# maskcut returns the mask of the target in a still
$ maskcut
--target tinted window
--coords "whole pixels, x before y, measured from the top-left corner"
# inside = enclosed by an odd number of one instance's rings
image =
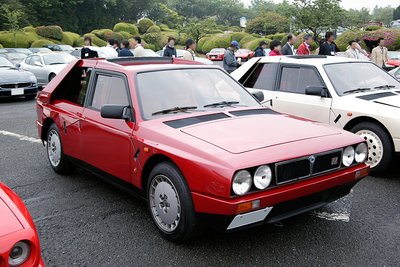
[[[289,92],[301,94],[305,94],[305,89],[310,86],[324,86],[316,70],[312,68],[302,67],[283,67],[280,81],[279,90],[285,92]]]
[[[275,78],[276,76],[277,64],[258,64],[256,68],[251,70],[249,75],[247,79],[244,83],[244,86],[248,88],[252,88],[268,90],[273,90],[274,88]]]
[[[98,75],[96,81],[95,89],[92,101],[90,106],[96,109],[100,110],[102,106],[106,104],[110,104],[123,105],[128,106],[129,104],[126,86],[123,78],[119,77],[103,75]]]

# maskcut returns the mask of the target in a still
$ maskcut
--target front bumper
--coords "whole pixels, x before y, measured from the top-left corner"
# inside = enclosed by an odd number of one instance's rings
[[[37,86],[35,87],[30,87],[14,89],[0,89],[0,98],[21,97],[19,96],[31,96],[36,95],[38,91],[38,87]]]
[[[204,222],[210,226],[219,230],[229,231],[235,229],[266,223],[273,223],[323,206],[348,194],[353,186],[364,177],[368,174],[369,168],[366,164],[361,164],[352,167],[317,177],[274,188],[261,192],[238,198],[234,198],[227,200],[220,199],[195,193],[192,193],[196,211]],[[257,210],[252,210],[248,212],[237,212],[239,204],[259,200],[259,206]]]

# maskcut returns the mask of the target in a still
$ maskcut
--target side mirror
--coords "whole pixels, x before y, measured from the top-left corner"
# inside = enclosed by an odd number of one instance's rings
[[[305,91],[306,95],[311,95],[323,97],[329,97],[329,96],[328,92],[326,88],[321,86],[307,86]]]
[[[132,120],[132,115],[131,108],[127,106],[115,105],[104,105],[101,109],[101,115],[103,118],[116,119]]]
[[[35,64],[33,65],[40,67],[44,66],[41,64],[43,63],[41,63],[37,61],[33,63]]]
[[[22,64],[17,63],[16,65],[15,63],[15,67],[18,69],[20,69],[21,65]]]
[[[264,99],[264,95],[262,91],[256,91],[252,92],[252,95],[260,102],[262,102]]]

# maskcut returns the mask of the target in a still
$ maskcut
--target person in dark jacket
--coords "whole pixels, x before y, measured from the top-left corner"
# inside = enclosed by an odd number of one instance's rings
[[[259,45],[255,50],[254,58],[255,57],[264,57],[265,55],[265,50],[267,47],[267,43],[265,41],[261,41]]]
[[[119,51],[119,57],[133,57],[133,53],[130,51],[129,46],[129,41],[125,40],[123,40],[121,44],[122,48]]]
[[[296,36],[289,34],[287,37],[287,43],[282,47],[281,52],[282,55],[293,55],[295,54],[294,49],[294,44],[295,44],[297,40]]]
[[[97,58],[98,56],[98,55],[97,51],[95,51],[89,48],[92,46],[92,41],[91,37],[87,36],[84,39],[84,46],[81,50],[81,59],[90,58]]]
[[[177,57],[177,52],[175,47],[176,39],[173,37],[169,37],[168,39],[168,43],[165,47],[163,55],[165,57]]]
[[[337,46],[334,42],[334,33],[332,32],[327,32],[325,35],[325,42],[320,45],[318,54],[321,55],[334,56],[336,52],[340,52],[340,51]]]
[[[230,73],[237,69],[240,65],[236,58],[235,53],[239,48],[239,43],[236,41],[232,41],[230,47],[228,48],[227,49],[224,54],[223,64],[223,68],[229,73]]]

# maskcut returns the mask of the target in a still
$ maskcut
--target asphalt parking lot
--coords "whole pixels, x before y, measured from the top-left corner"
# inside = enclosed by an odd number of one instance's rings
[[[359,183],[349,196],[318,211],[301,215],[278,224],[265,226],[228,234],[222,234],[211,231],[207,231],[199,238],[187,244],[177,245],[164,240],[158,234],[148,214],[145,203],[117,189],[85,171],[79,170],[68,176],[61,176],[54,173],[48,163],[45,150],[41,143],[37,141],[35,101],[15,100],[0,100],[0,181],[12,188],[24,201],[34,220],[41,240],[42,255],[47,266],[184,266],[400,266],[400,156],[396,158],[396,164],[382,177],[368,177]]]

